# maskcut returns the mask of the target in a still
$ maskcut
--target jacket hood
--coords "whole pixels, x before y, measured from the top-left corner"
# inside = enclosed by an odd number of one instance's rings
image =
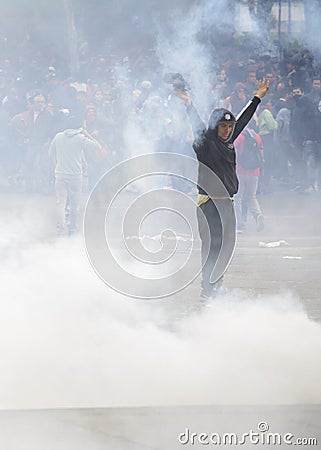
[[[233,128],[231,132],[225,142],[227,142],[231,137],[234,131],[234,127],[236,122],[236,119],[234,115],[228,110],[224,108],[218,108],[213,110],[210,117],[209,122],[208,137],[213,137],[217,138],[218,136],[218,124],[221,123],[228,123],[233,124]]]
[[[219,122],[226,122],[235,123],[236,119],[234,115],[228,110],[224,108],[216,108],[218,109],[214,109],[210,116],[209,123],[209,128],[213,130],[218,128],[217,127]]]
[[[83,128],[80,128],[76,129],[67,129],[63,131],[64,135],[68,137],[72,137],[78,134],[81,134],[83,132]]]

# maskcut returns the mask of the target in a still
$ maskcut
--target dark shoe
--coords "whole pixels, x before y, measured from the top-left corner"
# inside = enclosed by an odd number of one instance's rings
[[[202,287],[201,296],[202,301],[210,300],[222,294],[222,293],[227,290],[223,287],[223,278],[222,276],[219,280],[214,283],[206,283],[204,287]]]
[[[204,298],[201,299],[202,305],[209,308],[214,307],[218,304],[217,303],[216,300],[220,299],[227,295],[228,294],[228,290],[224,287],[221,284],[220,286],[214,287],[212,293],[210,297],[206,299]]]
[[[256,221],[256,228],[257,232],[259,232],[263,231],[264,227],[264,219],[263,214],[262,216],[261,214],[257,216]]]

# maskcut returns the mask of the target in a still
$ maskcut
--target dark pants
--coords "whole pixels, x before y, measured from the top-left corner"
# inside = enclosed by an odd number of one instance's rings
[[[235,217],[232,201],[228,200],[218,200],[220,212],[224,222],[224,235],[227,243],[224,247],[224,251],[220,254],[222,247],[223,239],[223,232],[222,221],[218,210],[213,201],[209,200],[198,207],[197,212],[198,225],[201,242],[202,281],[202,293],[209,295],[218,287],[222,284],[223,278],[223,274],[229,263],[235,247]],[[215,267],[214,275],[215,283],[210,283],[212,271]],[[220,256],[220,264],[216,265],[219,260],[219,254]]]
[[[275,175],[275,166],[276,162],[275,153],[275,145],[273,139],[273,134],[262,135],[261,138],[263,143],[264,153],[264,168],[261,175],[261,185],[263,188],[263,192],[270,192],[270,185],[271,177]]]
[[[299,145],[293,145],[290,147],[289,158],[289,162],[291,163],[292,169],[292,175],[294,184],[296,184],[304,186],[305,184],[305,173],[303,157],[303,151],[301,146]]]
[[[320,167],[321,155],[321,145],[318,141],[307,140],[303,146],[303,160],[305,164],[306,174],[305,183],[305,187],[309,188],[310,187],[317,187]]]

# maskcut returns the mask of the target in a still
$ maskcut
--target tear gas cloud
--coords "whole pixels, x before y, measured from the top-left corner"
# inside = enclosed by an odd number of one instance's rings
[[[96,277],[89,264],[79,238],[67,240],[41,242],[42,235],[32,227],[35,216],[25,214],[24,223],[25,235],[21,235],[21,219],[8,216],[1,223],[2,236],[15,243],[15,252],[2,251],[1,340],[1,384],[0,403],[2,408],[35,408],[201,404],[274,404],[319,403],[321,398],[319,379],[321,331],[319,324],[309,320],[298,299],[289,294],[248,299],[241,293],[234,292],[226,299],[218,302],[213,309],[181,319],[173,326],[174,301],[168,300],[147,302],[127,299],[110,290]],[[25,244],[28,235],[29,245]]]
[[[47,236],[46,230],[53,230],[52,205],[41,211],[31,202],[23,205],[12,200],[12,206],[1,218],[1,321],[0,404],[2,408],[33,408],[219,404],[305,404],[321,402],[320,373],[321,330],[319,324],[310,320],[294,294],[286,293],[282,295],[248,299],[240,292],[231,293],[227,299],[221,300],[211,309],[181,319],[173,327],[172,299],[150,302],[127,299],[111,290],[98,279],[90,265],[80,238],[55,241]],[[228,29],[230,16],[225,13],[226,3],[222,0],[214,2],[201,2],[202,12],[196,6],[184,12],[183,1],[174,9],[169,26],[161,18],[167,17],[170,2],[162,2],[152,14],[153,25],[157,30],[156,52],[160,62],[159,72],[180,72],[187,77],[196,103],[205,119],[211,105],[210,97],[204,87],[209,71],[216,67],[215,50],[204,47],[198,38],[203,26],[220,23]],[[159,113],[163,123],[175,116],[175,127],[185,131],[187,119],[182,105],[168,94],[167,103],[158,105],[158,97],[167,87],[153,85],[150,103],[146,105],[142,121],[130,121],[124,125],[125,157],[157,150],[155,142],[146,144],[145,134],[147,130],[156,136],[163,132],[162,126],[155,122],[155,108]],[[146,73],[142,70],[137,79],[146,79]],[[151,17],[147,15],[141,17],[147,24]],[[229,51],[222,42],[223,51]]]

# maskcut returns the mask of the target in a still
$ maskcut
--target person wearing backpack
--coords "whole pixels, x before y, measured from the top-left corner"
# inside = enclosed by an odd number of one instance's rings
[[[260,135],[250,128],[246,128],[237,138],[234,143],[236,150],[236,161],[237,163],[236,170],[239,181],[239,189],[235,199],[235,207],[237,223],[237,232],[242,232],[245,227],[244,221],[242,215],[242,210],[245,204],[247,209],[252,215],[256,222],[256,230],[259,232],[264,229],[264,218],[257,197],[258,182],[264,161],[263,156],[263,143]]]

